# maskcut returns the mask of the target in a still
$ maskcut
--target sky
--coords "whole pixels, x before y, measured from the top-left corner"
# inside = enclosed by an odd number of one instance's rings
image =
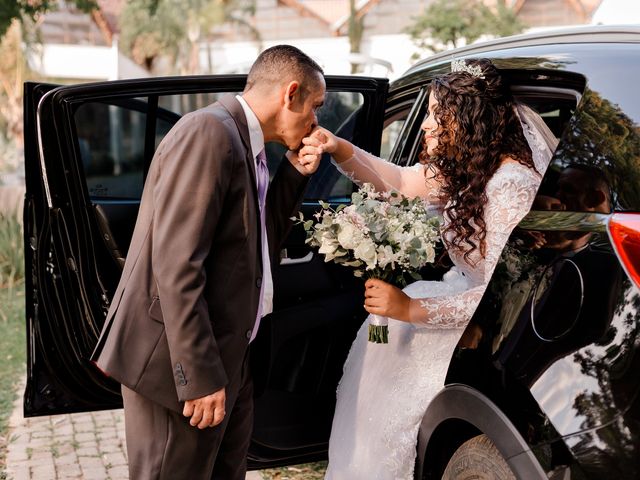
[[[594,15],[592,21],[593,24],[640,24],[640,1],[636,0],[604,0]]]

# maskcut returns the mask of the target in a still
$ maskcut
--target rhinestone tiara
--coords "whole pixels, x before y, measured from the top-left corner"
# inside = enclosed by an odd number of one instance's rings
[[[485,77],[480,66],[471,66],[466,64],[465,60],[459,59],[454,59],[451,63],[451,72],[464,72],[468,73],[473,76],[481,79],[485,79]]]

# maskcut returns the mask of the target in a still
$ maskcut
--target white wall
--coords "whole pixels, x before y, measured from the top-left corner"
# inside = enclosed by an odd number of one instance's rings
[[[126,78],[149,77],[149,73],[130,59],[119,53],[117,46],[117,39],[114,39],[112,46],[102,46],[59,44],[45,44],[37,54],[33,56],[30,62],[35,70],[45,77],[54,78],[92,80],[112,80]]]
[[[324,38],[288,39],[258,43],[254,42],[217,42],[211,45],[211,62],[214,74],[227,73],[246,73],[261,50],[277,44],[291,44],[301,49],[319,63],[324,69],[326,74],[345,75],[350,74],[351,68],[348,37],[325,37]],[[363,75],[388,77],[392,79],[401,75],[413,62],[410,57],[417,50],[408,35],[400,34],[396,35],[376,35],[365,38],[361,49],[363,55],[369,57],[368,63],[364,65]],[[206,46],[202,45],[200,52],[200,64],[205,72],[208,65]]]
[[[592,24],[640,24],[640,2],[637,0],[603,0],[592,18]]]

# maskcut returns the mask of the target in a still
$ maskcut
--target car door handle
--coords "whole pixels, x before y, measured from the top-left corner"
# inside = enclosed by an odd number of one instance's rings
[[[285,251],[285,256],[281,257],[280,265],[294,265],[308,263],[312,260],[313,256],[313,252],[310,252],[306,255],[302,257],[296,258],[290,258],[287,256]]]

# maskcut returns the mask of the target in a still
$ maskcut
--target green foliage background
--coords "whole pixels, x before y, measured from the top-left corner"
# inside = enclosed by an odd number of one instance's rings
[[[516,16],[515,12],[501,2],[493,9],[488,7],[480,0],[436,0],[428,6],[422,14],[414,18],[414,23],[406,30],[419,48],[436,52],[458,47],[463,39],[469,44],[486,34],[499,37],[511,35],[521,32],[525,26]]]

